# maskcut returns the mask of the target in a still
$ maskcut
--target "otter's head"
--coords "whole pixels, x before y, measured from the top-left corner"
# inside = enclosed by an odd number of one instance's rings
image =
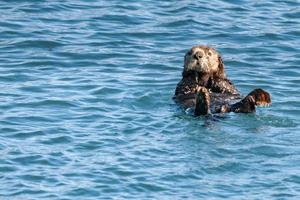
[[[209,74],[214,76],[225,77],[224,69],[224,65],[221,58],[220,54],[214,49],[210,47],[202,45],[198,46],[195,46],[190,49],[186,54],[184,60],[184,66],[183,75],[185,74],[189,74],[189,72],[197,72],[205,74]]]

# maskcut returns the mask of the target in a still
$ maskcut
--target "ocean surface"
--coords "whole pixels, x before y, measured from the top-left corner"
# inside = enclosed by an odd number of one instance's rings
[[[156,199],[165,200],[174,199],[300,199],[300,2],[296,0],[250,1],[235,0],[187,1],[113,0],[74,0],[58,1],[32,0],[22,1],[2,0],[0,7],[0,199],[15,200],[62,199],[66,200],[81,199]],[[272,97],[272,105],[267,108],[258,108],[256,113],[250,114],[231,113],[217,116],[212,120],[201,117],[196,118],[186,113],[175,104],[172,99],[176,85],[181,78],[184,54],[191,47],[200,44],[207,44],[217,49],[223,58],[227,75],[244,96],[253,89],[259,87],[269,91]]]

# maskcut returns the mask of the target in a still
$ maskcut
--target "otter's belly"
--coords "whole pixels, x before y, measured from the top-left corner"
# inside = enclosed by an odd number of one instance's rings
[[[222,106],[227,105],[229,106],[235,103],[236,103],[241,100],[241,96],[239,94],[235,94],[219,93],[210,93],[210,100],[211,106],[210,104],[211,111],[212,113],[221,112],[222,108]]]
[[[209,93],[210,97],[210,109],[212,113],[216,113],[220,112],[221,108],[223,105],[227,105],[229,106],[241,100],[240,94],[239,96],[238,94],[232,95],[234,94],[218,93],[211,92]],[[185,109],[194,109],[196,104],[196,93],[189,93],[191,94],[186,94],[178,95],[174,97],[175,102],[179,104]]]

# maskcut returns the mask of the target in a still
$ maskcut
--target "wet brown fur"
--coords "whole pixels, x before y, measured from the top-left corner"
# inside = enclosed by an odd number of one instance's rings
[[[181,80],[177,85],[174,98],[179,104],[185,108],[195,108],[195,115],[204,115],[209,113],[232,112],[242,112],[246,113],[255,111],[255,106],[260,105],[265,106],[271,104],[271,99],[269,93],[261,89],[256,89],[251,92],[243,99],[241,98],[240,94],[230,80],[226,78],[224,64],[220,55],[216,50],[210,47],[202,45],[192,47],[185,55],[184,66]]]

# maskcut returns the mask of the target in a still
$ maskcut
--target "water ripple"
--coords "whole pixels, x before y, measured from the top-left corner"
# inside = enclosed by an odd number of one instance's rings
[[[193,1],[143,1],[70,1],[5,1],[0,1],[0,36],[0,82],[1,86],[0,97],[0,173],[0,196],[5,199],[200,199],[228,198],[233,199],[296,199],[299,195],[299,140],[298,136],[300,107],[299,100],[300,31],[298,1],[258,1],[214,0],[209,2]],[[234,114],[218,115],[211,118],[195,118],[179,109],[171,99],[181,75],[184,53],[195,44],[209,44],[221,52],[228,76],[244,95],[256,87],[263,87],[271,93],[273,105],[268,108],[259,108],[255,114]]]

